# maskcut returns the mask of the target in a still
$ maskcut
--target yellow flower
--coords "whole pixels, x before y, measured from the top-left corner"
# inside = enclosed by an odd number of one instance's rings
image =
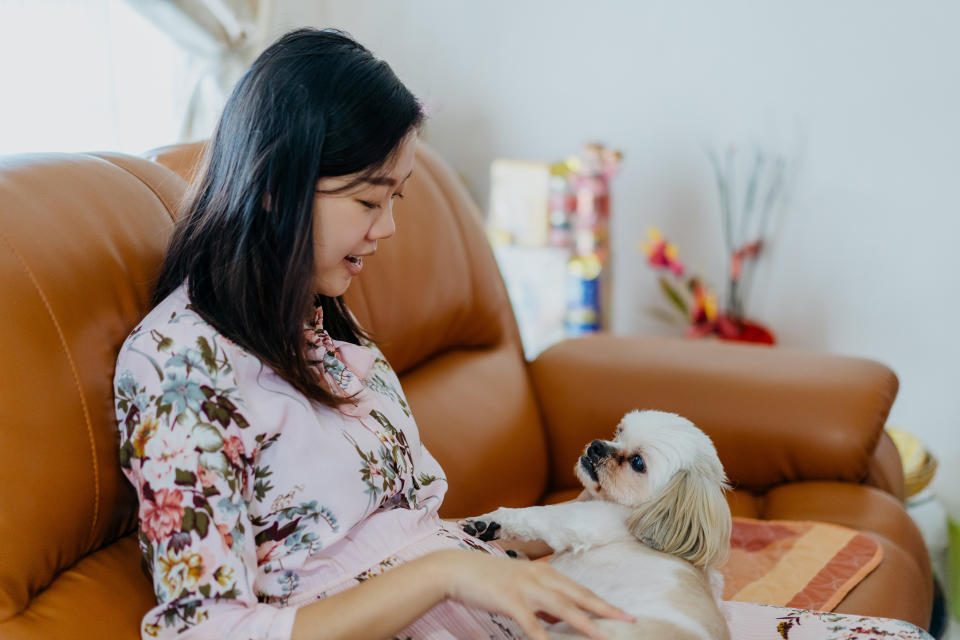
[[[169,550],[166,556],[160,556],[158,560],[160,567],[162,580],[172,597],[178,597],[184,588],[189,591],[196,589],[198,581],[203,572],[203,562],[200,554],[185,551],[181,554]]]
[[[717,318],[717,300],[715,294],[712,292],[708,292],[704,297],[704,309],[708,320],[712,322]]]
[[[649,257],[653,254],[658,246],[664,241],[661,233],[657,227],[650,226],[647,230],[648,241],[645,242],[641,241],[640,246],[641,251]]]
[[[132,437],[133,446],[136,457],[143,457],[146,444],[156,432],[159,424],[153,415],[146,417],[135,430]]]
[[[233,579],[233,567],[220,566],[215,573],[215,577],[217,581],[221,586],[225,587],[229,585]]]
[[[667,241],[656,227],[649,227],[647,231],[649,241],[640,243],[640,248],[647,257],[647,261],[651,266],[667,268],[678,276],[682,276],[684,268],[682,263],[678,259],[678,252],[677,247]]]
[[[152,637],[157,637],[160,630],[160,625],[149,623],[144,626],[144,632],[148,635]]]
[[[695,280],[693,287],[694,304],[691,310],[691,319],[694,325],[705,321],[710,323],[714,322],[717,316],[717,301],[716,296],[713,291],[699,282]]]

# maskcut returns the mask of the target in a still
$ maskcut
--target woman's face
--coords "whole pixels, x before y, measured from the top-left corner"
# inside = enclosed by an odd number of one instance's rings
[[[315,292],[331,297],[342,295],[347,289],[353,277],[359,274],[363,267],[363,261],[377,250],[377,242],[393,235],[395,228],[393,217],[393,206],[396,199],[401,198],[407,180],[412,170],[417,137],[412,133],[401,142],[392,165],[387,167],[383,175],[376,175],[343,193],[330,194],[322,192],[335,190],[351,182],[355,175],[325,178],[318,181],[313,213],[313,237],[316,268]]]

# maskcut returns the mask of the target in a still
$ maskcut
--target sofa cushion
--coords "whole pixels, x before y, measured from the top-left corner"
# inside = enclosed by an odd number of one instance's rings
[[[30,640],[68,637],[72,640],[102,640],[108,638],[139,638],[142,615],[156,604],[150,581],[139,568],[142,562],[135,534],[130,534],[79,561],[76,565],[60,574],[50,587],[37,595],[22,613],[0,624],[0,636],[6,640]]]
[[[729,560],[720,568],[724,578],[723,599],[745,602],[759,602],[785,607],[832,611],[844,596],[876,568],[882,560],[882,546],[867,535],[847,527],[824,522],[783,520],[768,520],[734,517]]]
[[[836,611],[905,619],[925,628],[929,626],[933,593],[933,583],[929,562],[921,562],[927,558],[926,548],[918,529],[900,503],[886,492],[870,487],[845,483],[806,482],[780,486],[769,491],[764,498],[763,517],[771,519],[814,520],[838,524],[860,530],[875,539],[883,548],[884,558],[879,567],[841,602]]]

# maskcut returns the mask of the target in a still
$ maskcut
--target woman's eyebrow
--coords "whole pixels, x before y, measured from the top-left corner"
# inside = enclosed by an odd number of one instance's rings
[[[380,186],[393,186],[397,184],[396,181],[388,176],[372,176],[374,177],[364,178],[363,181],[370,184]],[[412,169],[401,182],[405,182],[413,172]]]

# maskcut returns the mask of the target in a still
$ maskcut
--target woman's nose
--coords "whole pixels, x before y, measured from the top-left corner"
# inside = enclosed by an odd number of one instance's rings
[[[369,239],[374,241],[391,237],[396,232],[396,227],[393,215],[393,207],[392,202],[389,206],[383,210],[374,222],[367,235]]]

